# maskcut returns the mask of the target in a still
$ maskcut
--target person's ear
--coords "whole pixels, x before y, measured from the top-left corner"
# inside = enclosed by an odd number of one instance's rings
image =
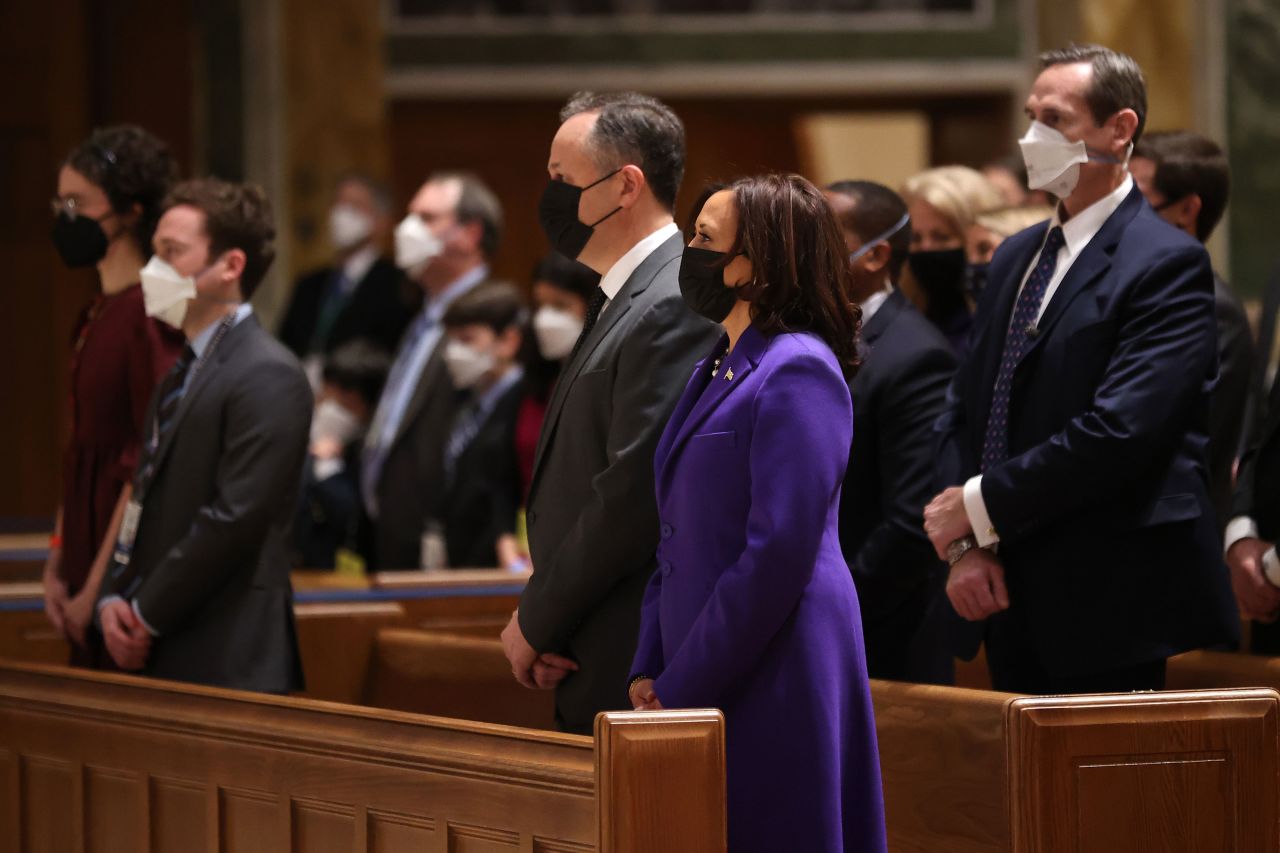
[[[1193,193],[1178,202],[1175,206],[1175,223],[1179,228],[1195,233],[1198,217],[1203,205],[1202,200],[1198,194]]]
[[[877,274],[886,270],[892,254],[892,247],[886,242],[879,242],[859,259],[864,270],[869,274]]]
[[[484,224],[478,219],[467,222],[458,222],[456,233],[469,252],[480,252],[483,240]]]
[[[222,269],[216,278],[227,299],[242,300],[242,288],[240,284],[247,264],[247,257],[244,251],[238,248],[233,248],[224,253],[221,259]]]
[[[497,351],[500,357],[509,361],[515,361],[518,357],[522,345],[523,337],[519,326],[513,325],[500,333],[497,343]]]
[[[1136,111],[1127,108],[1118,112],[1114,118],[1113,141],[1113,148],[1122,153],[1131,141],[1132,142],[1138,126],[1138,117]]]
[[[622,186],[618,205],[625,209],[630,209],[638,202],[647,183],[647,179],[640,168],[631,164],[623,166],[619,174]]]

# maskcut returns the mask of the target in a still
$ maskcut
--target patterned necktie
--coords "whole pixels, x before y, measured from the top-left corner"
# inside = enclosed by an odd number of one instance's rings
[[[484,423],[484,414],[479,399],[473,399],[460,409],[456,417],[447,445],[444,459],[446,484],[451,487],[455,480],[457,463],[461,456],[475,439]]]
[[[594,327],[607,300],[605,293],[601,288],[597,287],[588,304],[583,329],[572,350],[569,361],[574,359]]]
[[[157,452],[173,425],[185,391],[185,384],[190,369],[196,358],[194,351],[188,343],[184,348],[180,356],[162,382],[157,393],[160,401],[156,411],[155,432],[151,441],[144,444],[143,451],[144,457],[139,468],[140,474],[137,482],[139,495],[145,494],[146,488],[154,474]]]
[[[1054,275],[1058,253],[1065,243],[1061,227],[1054,226],[1049,232],[1042,250],[1033,269],[1016,301],[1006,336],[998,373],[996,379],[984,439],[981,467],[982,472],[1008,459],[1008,422],[1012,380],[1018,364],[1027,349],[1047,288]]]

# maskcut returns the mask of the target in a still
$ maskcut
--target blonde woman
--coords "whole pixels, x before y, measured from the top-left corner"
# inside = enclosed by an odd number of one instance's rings
[[[912,227],[906,291],[947,338],[957,355],[963,356],[967,350],[973,308],[965,298],[963,286],[965,267],[965,240],[967,231],[980,213],[1002,207],[1005,203],[999,191],[978,171],[964,166],[943,166],[911,176],[902,187],[901,194],[908,207]]]
[[[965,243],[966,264],[964,278],[964,289],[967,296],[975,305],[986,285],[988,266],[996,250],[1004,240],[1025,229],[1051,218],[1053,214],[1052,207],[1024,207],[1012,206],[980,214],[966,232]]]

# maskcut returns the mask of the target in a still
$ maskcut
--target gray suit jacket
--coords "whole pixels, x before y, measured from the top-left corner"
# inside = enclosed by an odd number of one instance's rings
[[[644,260],[608,306],[574,358],[565,367],[549,405],[536,456],[527,513],[528,533],[534,572],[520,602],[519,622],[526,639],[537,651],[563,653],[580,663],[580,670],[563,681],[557,691],[557,716],[565,730],[588,733],[598,710],[628,709],[626,681],[638,634],[640,602],[654,568],[659,529],[654,487],[653,456],[664,427],[698,360],[707,355],[720,336],[720,328],[689,311],[677,286],[683,240],[676,234]]]
[[[444,340],[443,336],[425,365],[383,465],[377,487],[378,517],[375,523],[375,567],[380,570],[418,569],[420,562],[421,539],[427,519],[436,511],[444,486],[444,452],[458,409],[458,396],[444,362]]]
[[[302,675],[294,627],[290,581],[289,530],[297,500],[313,402],[308,382],[294,356],[249,316],[228,331],[189,383],[172,427],[156,452],[156,472],[145,495],[131,563],[141,582],[133,596],[146,622],[157,631],[144,673],[153,677],[280,694],[302,687]],[[120,578],[112,574],[104,584],[103,595],[124,594]],[[147,423],[154,419],[157,400],[153,397]]]

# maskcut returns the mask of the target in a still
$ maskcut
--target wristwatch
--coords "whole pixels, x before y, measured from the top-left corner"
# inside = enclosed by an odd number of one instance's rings
[[[947,559],[949,566],[953,566],[967,553],[978,546],[976,538],[972,535],[967,535],[950,543],[946,550]]]

